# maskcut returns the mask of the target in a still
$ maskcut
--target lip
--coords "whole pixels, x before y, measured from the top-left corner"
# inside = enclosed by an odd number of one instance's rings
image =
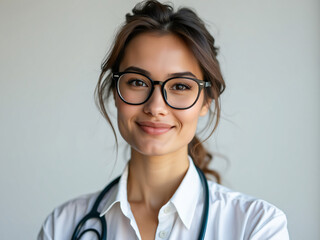
[[[171,125],[166,123],[155,122],[145,121],[140,121],[142,122],[137,122],[138,126],[146,133],[152,135],[159,135],[164,134],[171,130],[174,126]]]

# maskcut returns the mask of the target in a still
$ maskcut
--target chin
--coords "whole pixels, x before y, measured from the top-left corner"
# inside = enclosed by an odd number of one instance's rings
[[[162,148],[156,147],[158,148],[146,149],[145,147],[143,148],[135,148],[135,152],[136,151],[145,156],[150,156],[148,157],[156,156],[160,156],[168,154],[169,152],[166,151]]]
[[[154,144],[147,143],[142,145],[133,147],[135,151],[144,156],[152,157],[153,156],[162,156],[170,154],[177,152],[180,152],[181,150],[185,150],[185,148],[183,146],[175,148],[171,147],[164,143],[160,144],[159,143],[155,144]]]

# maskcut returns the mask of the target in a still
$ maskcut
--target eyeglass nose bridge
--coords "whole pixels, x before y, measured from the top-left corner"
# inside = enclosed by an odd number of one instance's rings
[[[164,87],[165,82],[161,81],[157,81],[151,80],[151,81],[153,85],[152,91],[151,89],[148,99],[146,100],[148,101],[150,99],[154,91],[154,87],[157,85],[159,85],[161,87],[161,91],[162,97],[163,97],[165,102],[167,103],[165,104],[168,104],[167,99],[167,93]]]
[[[160,85],[162,88],[162,85],[165,83],[161,81],[152,81],[154,86],[156,85]]]

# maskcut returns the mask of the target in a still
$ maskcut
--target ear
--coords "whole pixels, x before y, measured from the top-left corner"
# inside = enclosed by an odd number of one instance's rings
[[[200,111],[200,116],[205,116],[207,113],[209,109],[212,102],[212,99],[210,99],[204,102],[202,107]]]

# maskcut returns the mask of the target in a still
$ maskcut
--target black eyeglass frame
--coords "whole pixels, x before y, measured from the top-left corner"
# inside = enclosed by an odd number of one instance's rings
[[[170,107],[174,109],[181,110],[183,110],[191,108],[198,100],[202,89],[207,87],[211,87],[211,82],[197,79],[196,78],[186,77],[176,76],[178,77],[172,77],[163,81],[155,81],[153,80],[148,76],[144,74],[139,72],[129,71],[126,71],[122,72],[116,72],[112,73],[112,78],[115,82],[115,84],[118,95],[122,101],[130,105],[141,105],[145,103],[149,100],[153,93],[156,84],[161,86],[161,93],[164,100],[166,104]],[[165,96],[165,91],[164,87],[167,82],[172,79],[176,79],[178,78],[189,79],[195,81],[198,85],[198,92],[197,97],[195,100],[189,107],[181,108],[174,107],[169,104]],[[138,74],[143,76],[147,78],[151,83],[151,89],[147,99],[140,103],[131,103],[126,101],[122,96],[119,90],[118,83],[121,76],[129,73]]]

